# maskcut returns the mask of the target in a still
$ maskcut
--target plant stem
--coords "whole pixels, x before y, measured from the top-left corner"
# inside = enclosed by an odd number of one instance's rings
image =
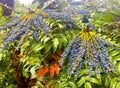
[[[13,53],[13,61],[14,73],[16,81],[16,83],[18,87],[19,88],[27,88],[27,86],[25,80],[21,71],[19,67],[20,59],[19,55],[20,57],[20,49],[18,50],[14,50]]]

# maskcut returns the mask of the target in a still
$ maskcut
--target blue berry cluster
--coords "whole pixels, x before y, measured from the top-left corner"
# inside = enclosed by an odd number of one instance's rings
[[[8,31],[7,35],[3,40],[4,45],[3,43],[3,49],[6,49],[7,46],[14,41],[20,39],[20,41],[17,47],[20,47],[23,43],[27,37],[28,36],[33,36],[33,38],[37,41],[39,41],[38,36],[39,38],[39,32],[43,32],[42,31],[46,33],[51,29],[47,26],[46,25],[43,21],[42,18],[36,15],[33,14],[35,13],[27,13],[27,14],[22,16],[16,20],[11,21],[4,26],[4,29],[12,28],[10,29],[12,30]]]
[[[56,19],[67,20],[71,20],[70,16],[71,12],[66,13],[68,12],[59,12],[48,9],[44,10],[48,13],[51,19]]]
[[[68,4],[75,6],[78,6],[82,4],[81,1],[70,1],[72,2],[68,2]]]
[[[61,67],[64,62],[65,59],[67,62],[67,67],[68,67],[67,71],[68,77],[71,77],[72,73],[77,79],[77,77],[82,67],[84,68],[86,64],[89,70],[90,76],[93,74],[91,72],[94,70],[95,71],[97,76],[100,76],[100,72],[102,71],[106,73],[108,73],[110,71],[114,71],[114,70],[113,66],[111,62],[108,58],[108,52],[106,48],[106,44],[108,44],[104,41],[105,40],[95,35],[91,38],[89,38],[85,40],[85,35],[84,37],[80,35],[77,35],[68,45],[68,46],[64,51],[61,56],[61,58],[59,62]],[[88,63],[85,64],[85,62],[86,62]],[[89,35],[89,32],[88,33]]]
[[[81,14],[82,16],[86,16],[90,13],[87,11],[89,10],[83,9],[79,11],[78,10],[78,14]]]
[[[24,35],[26,35],[31,31],[28,31],[29,26],[28,26],[27,22],[23,22],[22,24],[20,23],[16,24],[16,27],[15,28],[11,28],[13,29],[9,31],[7,35],[3,40],[4,43],[3,48],[4,49],[12,42],[20,38]]]

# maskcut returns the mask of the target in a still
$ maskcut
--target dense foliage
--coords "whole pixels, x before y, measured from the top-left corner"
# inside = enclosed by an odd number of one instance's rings
[[[115,0],[105,1],[101,2],[94,0],[90,0],[86,1],[82,0],[81,1],[67,0],[35,0],[33,5],[30,6],[30,8],[25,8],[25,12],[20,12],[16,11],[21,5],[17,9],[17,5],[15,5],[15,9],[12,15],[8,17],[4,17],[1,15],[5,12],[0,8],[0,20],[5,22],[0,24],[0,77],[0,88],[119,88],[120,84],[119,76],[120,70],[120,51],[119,47],[120,43],[119,40],[120,36],[119,33],[120,25],[119,21],[120,16],[119,9],[118,9],[120,5],[119,1]],[[13,7],[14,3],[12,1],[11,4],[6,5]],[[5,0],[9,3],[10,1]]]

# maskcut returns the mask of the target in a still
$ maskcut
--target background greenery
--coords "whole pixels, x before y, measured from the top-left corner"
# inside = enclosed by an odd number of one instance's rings
[[[84,68],[81,70],[77,79],[76,78],[75,80],[73,75],[69,80],[67,77],[66,69],[67,67],[65,63],[63,67],[57,67],[55,71],[51,69],[51,67],[60,60],[60,56],[61,54],[67,46],[68,44],[73,38],[75,36],[79,33],[84,25],[82,22],[82,15],[72,16],[74,24],[75,25],[67,26],[64,19],[58,19],[42,18],[47,25],[52,29],[47,35],[43,32],[39,32],[39,36],[38,38],[40,42],[38,42],[30,35],[28,35],[26,39],[20,47],[21,51],[19,55],[20,61],[19,59],[18,67],[23,76],[23,79],[27,82],[28,88],[119,88],[120,86],[120,50],[115,48],[120,47],[120,14],[119,7],[120,9],[120,4],[119,0],[105,0],[105,1],[98,3],[97,1],[89,2],[91,3],[86,2],[82,4],[81,3],[81,7],[77,7],[77,9],[83,8],[84,9],[88,9],[90,14],[88,15],[90,16],[89,20],[91,25],[95,26],[94,32],[95,31],[109,42],[115,45],[117,47],[114,47],[108,48],[109,53],[109,57],[112,61],[116,70],[116,73],[110,72],[112,73],[106,74],[103,72],[101,72],[101,78],[97,78],[94,71],[91,73],[93,73],[91,77],[89,77],[89,74],[88,69],[84,69]],[[3,40],[7,34],[12,28],[11,27],[6,30],[3,30],[6,23],[11,22],[9,18],[15,17],[19,17],[25,13],[25,11],[29,11],[26,6],[21,5],[17,2],[15,5],[13,13],[9,16],[2,16],[3,12],[1,6],[0,9],[0,46],[1,44],[0,53],[0,88],[17,88],[15,73],[13,58],[15,54],[13,54],[16,47],[16,43],[17,43],[21,40],[19,39],[14,42],[10,43],[6,50],[2,50],[3,42]],[[37,9],[41,9],[40,10],[44,9],[49,6],[52,3],[50,2],[41,6],[41,5],[40,1],[39,3],[35,3],[30,6],[30,9],[33,11]],[[64,0],[61,0],[60,3],[59,7],[56,8],[56,10],[60,11],[67,7],[66,3],[64,3]],[[44,72],[40,72],[42,68],[46,68],[47,66],[48,70],[45,75]],[[97,9],[91,10],[90,7],[93,6],[97,6]],[[72,6],[68,6],[68,8],[73,8]]]

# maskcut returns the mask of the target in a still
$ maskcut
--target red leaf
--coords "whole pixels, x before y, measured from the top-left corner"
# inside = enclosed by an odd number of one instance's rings
[[[39,78],[43,76],[48,72],[48,68],[44,67],[40,69],[37,75],[37,78]]]
[[[59,64],[57,63],[54,64],[54,69],[57,75],[59,74]]]
[[[50,66],[50,76],[53,77],[54,75],[54,67],[52,66]]]

